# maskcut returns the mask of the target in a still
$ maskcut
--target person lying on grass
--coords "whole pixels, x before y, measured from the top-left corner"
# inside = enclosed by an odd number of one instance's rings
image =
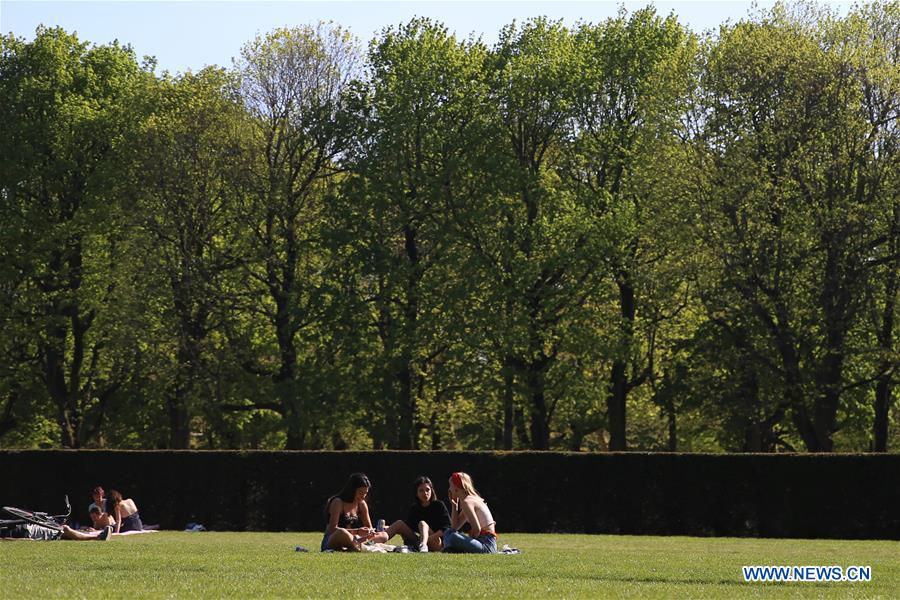
[[[484,499],[476,492],[471,476],[461,471],[451,474],[450,481],[449,496],[451,504],[451,527],[444,531],[443,543],[445,552],[476,553],[497,553],[496,523]],[[465,523],[469,524],[473,537],[458,532]]]
[[[66,525],[61,525],[61,530],[30,523],[26,523],[7,528],[0,529],[0,539],[18,539],[51,541],[56,540],[87,541],[108,541],[111,537],[114,528],[108,526],[96,532],[87,533],[75,530]]]
[[[432,482],[427,476],[418,476],[414,482],[415,496],[415,501],[411,506],[405,520],[399,520],[391,524],[386,531],[389,539],[396,534],[400,534],[407,545],[417,547],[420,552],[439,551],[443,548],[442,538],[444,530],[450,527],[450,516],[446,506],[442,501],[437,499]]]
[[[360,473],[353,473],[339,493],[330,497],[326,503],[327,527],[321,545],[320,550],[347,550],[356,551],[360,549],[360,544],[366,541],[383,542],[388,539],[386,532],[375,532],[372,526],[367,504],[365,500],[371,485],[367,475]]]

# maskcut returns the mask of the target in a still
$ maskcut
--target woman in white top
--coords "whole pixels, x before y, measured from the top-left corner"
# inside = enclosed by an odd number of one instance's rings
[[[497,553],[497,544],[496,523],[485,501],[476,491],[471,476],[461,471],[451,474],[449,493],[451,508],[451,528],[445,531],[443,540],[445,552],[476,553]],[[469,523],[471,536],[463,534],[458,531],[465,523]]]

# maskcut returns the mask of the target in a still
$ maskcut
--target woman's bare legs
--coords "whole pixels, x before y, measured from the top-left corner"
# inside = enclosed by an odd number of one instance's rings
[[[429,550],[428,543],[430,530],[428,524],[424,521],[420,521],[418,525],[419,533],[419,552],[428,552]]]
[[[401,535],[405,541],[414,539],[416,535],[404,521],[398,520],[393,523],[387,528],[385,532],[387,536],[384,541],[387,541],[395,535]]]
[[[386,530],[381,532],[377,532],[369,539],[373,542],[378,543],[384,543],[388,541],[391,537],[388,531]]]
[[[438,552],[442,551],[443,547],[443,530],[439,531],[431,534],[428,538],[427,546],[430,552]]]
[[[347,549],[358,551],[359,549],[359,545],[354,535],[344,528],[336,528],[334,532],[329,536],[327,548],[336,550]]]

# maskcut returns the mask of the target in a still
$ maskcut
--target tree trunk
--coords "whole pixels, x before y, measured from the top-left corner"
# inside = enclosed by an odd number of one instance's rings
[[[568,443],[568,449],[573,452],[579,452],[582,450],[585,434],[581,429],[573,428],[571,437]]]
[[[758,417],[759,397],[759,387],[755,371],[751,368],[743,368],[741,372],[741,385],[738,392],[740,396],[739,400],[743,400],[746,417],[746,423],[744,431],[744,440],[741,451],[751,453],[758,453],[763,451],[763,434]]]
[[[47,341],[43,343],[44,357],[44,382],[48,392],[56,407],[61,433],[62,446],[69,448],[80,448],[84,443],[79,402],[82,371],[84,358],[86,334],[93,322],[93,313],[82,314],[77,296],[82,283],[82,249],[80,236],[74,236],[66,240],[65,250],[54,252],[48,266],[53,283],[50,288],[54,291],[63,291],[69,296],[65,301],[55,297],[50,303],[48,314],[51,318],[47,331]],[[66,365],[67,346],[70,334],[72,341],[71,361]],[[68,325],[62,325],[63,321],[68,321]],[[68,369],[68,381],[65,375]]]
[[[627,359],[621,355],[614,361],[611,374],[610,387],[607,403],[610,438],[609,449],[615,451],[622,451],[627,450],[626,432],[626,405],[628,389],[627,366]],[[625,270],[620,270],[617,277],[617,285],[619,290],[620,314],[622,320],[620,353],[624,353],[631,347],[636,310],[635,303],[635,292],[630,280],[630,273]]]
[[[269,281],[276,306],[274,321],[276,337],[279,348],[279,368],[274,378],[278,400],[282,408],[281,413],[285,422],[286,435],[285,448],[289,450],[304,449],[305,429],[302,415],[298,405],[297,390],[297,352],[292,318],[286,290],[275,292],[276,279]]]
[[[62,446],[66,448],[78,448],[77,426],[78,422],[77,406],[73,405],[69,396],[64,373],[65,342],[68,331],[67,327],[57,324],[51,324],[47,331],[47,340],[43,345],[42,353],[44,357],[44,383],[48,393],[57,409],[57,418],[60,429]],[[57,314],[55,310],[52,314]]]
[[[830,385],[817,400],[814,413],[814,427],[816,438],[817,447],[815,451],[820,452],[833,452],[833,433],[836,428],[836,415],[839,398],[839,391]]]
[[[528,428],[526,427],[525,416],[523,410],[517,407],[514,410],[514,419],[516,435],[519,441],[520,446],[526,448],[531,447],[531,442],[528,433]]]
[[[200,356],[201,343],[204,336],[205,318],[203,311],[197,309],[197,299],[192,293],[192,289],[195,285],[190,258],[183,255],[181,269],[171,274],[171,284],[175,309],[178,316],[179,332],[177,358],[176,380],[167,401],[167,407],[170,424],[170,448],[179,449],[186,449],[190,447],[190,416],[189,403],[192,392],[196,385]]]
[[[627,395],[626,388],[627,384],[626,371],[627,366],[624,361],[616,360],[613,364],[611,375],[610,392],[607,398],[607,411],[610,436],[609,449],[613,451],[623,451],[627,449],[626,434],[626,399]]]
[[[190,445],[190,434],[188,412],[186,407],[182,385],[178,384],[169,399],[168,404],[168,410],[170,429],[170,434],[169,447],[175,449],[187,449]]]
[[[888,439],[890,412],[893,402],[893,389],[892,382],[893,372],[896,367],[891,361],[883,361],[880,370],[881,374],[877,380],[875,394],[874,437],[873,451],[878,452],[886,452],[888,448]],[[885,305],[882,312],[881,325],[878,337],[880,350],[886,356],[890,356],[893,351],[894,339],[894,320],[898,288],[898,265],[895,261],[889,268],[884,286],[885,292]],[[898,251],[897,245],[899,241],[897,229],[900,225],[900,208],[895,208],[894,215],[894,228],[892,242],[889,246],[889,251],[894,256]]]
[[[813,423],[816,437],[817,452],[833,452],[833,434],[837,429],[836,418],[843,381],[846,330],[853,317],[853,302],[850,296],[851,281],[841,274],[848,270],[842,263],[840,256],[842,252],[839,242],[830,238],[826,253],[824,280],[825,284],[821,299],[823,316],[825,323],[824,355],[817,371],[817,387],[819,392],[815,400]]]
[[[403,327],[402,352],[403,357],[398,375],[400,388],[399,407],[399,449],[415,449],[417,445],[415,422],[417,407],[417,397],[413,384],[414,371],[413,350],[418,336],[417,325],[419,299],[420,259],[417,238],[418,231],[412,224],[408,223],[403,226],[405,258],[408,264],[408,271],[405,282],[406,301],[403,308],[405,322]]]
[[[286,422],[286,431],[285,450],[302,450],[306,448],[306,429],[302,414],[300,414],[300,407],[296,391],[296,381],[292,378],[281,381],[278,387],[278,394],[282,399],[282,403],[285,407],[284,418]]]
[[[806,447],[809,452],[816,452],[820,451],[819,443],[813,420],[809,415],[804,399],[799,357],[793,344],[786,325],[786,311],[783,307],[779,307],[776,341],[785,374],[784,403],[791,408],[791,418]]]
[[[49,394],[57,408],[58,418],[61,431],[61,439],[63,447],[76,449],[80,447],[80,437],[79,433],[81,418],[77,403],[71,393],[64,373],[65,349],[65,336],[68,330],[64,327],[51,327],[55,334],[63,336],[50,342],[44,349],[45,357],[45,383]]]
[[[541,383],[532,388],[532,407],[530,428],[532,444],[532,449],[537,450],[549,450],[549,432],[547,420],[547,410],[543,386],[541,381]]]
[[[791,406],[791,418],[808,452],[818,452],[823,451],[819,445],[819,438],[816,433],[813,419],[810,417],[804,401],[802,390],[797,382],[788,381],[785,392],[787,404]]]
[[[178,363],[176,373],[176,380],[167,399],[167,410],[169,418],[170,432],[169,447],[175,449],[186,449],[190,447],[190,435],[189,412],[187,407],[188,397],[193,386],[193,351],[190,343],[183,334],[179,342],[179,349],[177,355]]]
[[[415,422],[416,400],[412,384],[411,358],[404,358],[397,376],[400,389],[399,402],[399,431],[398,448],[402,450],[410,450],[416,448]]]
[[[431,450],[440,450],[442,445],[442,438],[439,427],[437,411],[433,411],[430,420],[431,442]]]
[[[677,452],[677,420],[676,409],[674,399],[674,394],[668,394],[666,406],[668,425],[668,452]]]
[[[14,408],[19,398],[19,383],[13,380],[10,391],[3,407],[2,415],[0,415],[0,438],[17,426],[17,420],[13,414]]]
[[[514,391],[513,387],[514,381],[512,369],[508,361],[505,363],[503,376],[504,380],[503,395],[503,421],[502,446],[504,450],[513,450],[514,412]]]
[[[893,388],[891,385],[891,377],[888,375],[884,375],[878,378],[875,395],[874,436],[873,452],[887,452],[888,448],[889,418],[890,410],[893,403]]]
[[[535,450],[549,450],[549,416],[545,393],[545,374],[550,358],[544,353],[543,341],[537,329],[533,324],[529,346],[529,356],[533,358],[524,363],[524,379],[530,395],[530,422],[531,448]],[[532,312],[532,320],[536,313]]]

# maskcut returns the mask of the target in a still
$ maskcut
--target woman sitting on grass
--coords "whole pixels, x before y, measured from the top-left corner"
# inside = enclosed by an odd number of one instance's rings
[[[110,514],[114,515],[115,519],[115,533],[122,533],[130,531],[143,531],[144,527],[139,515],[137,506],[132,499],[124,499],[121,493],[115,490],[110,490]]]
[[[496,523],[485,501],[475,490],[471,477],[467,473],[458,472],[452,474],[449,481],[450,485],[449,494],[451,505],[451,527],[444,532],[443,543],[445,552],[476,553],[497,553]],[[458,531],[465,523],[469,523],[473,536],[464,535]]]
[[[415,496],[416,500],[410,508],[406,519],[396,521],[387,528],[388,539],[399,533],[408,545],[415,545],[420,552],[440,551],[443,545],[442,540],[444,530],[450,527],[450,516],[446,506],[442,501],[437,499],[432,482],[427,476],[418,476],[414,482]]]
[[[362,542],[370,540],[381,542],[388,540],[385,532],[375,533],[372,527],[367,504],[365,500],[371,485],[367,475],[360,473],[353,473],[339,493],[329,498],[326,504],[327,527],[321,545],[320,550],[359,550]]]

